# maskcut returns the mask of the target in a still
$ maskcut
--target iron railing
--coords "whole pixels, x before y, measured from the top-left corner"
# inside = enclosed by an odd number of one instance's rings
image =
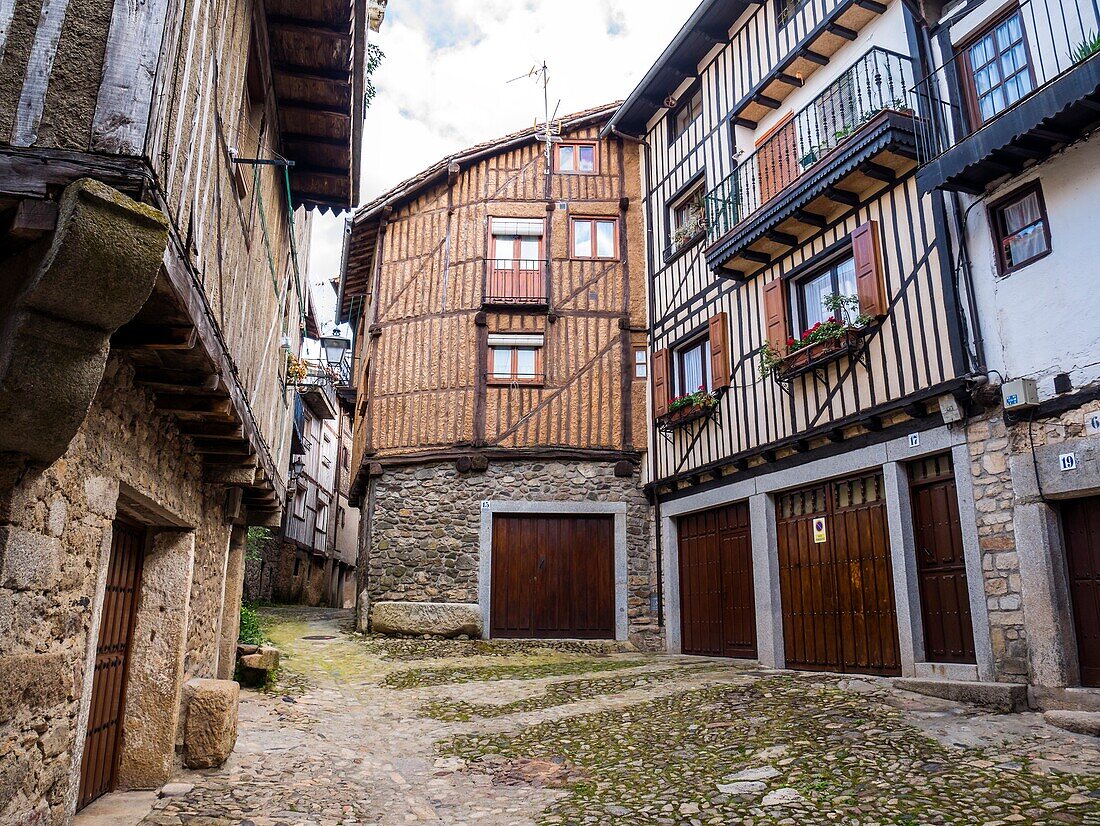
[[[914,84],[912,61],[904,55],[876,47],[868,51],[805,107],[773,131],[772,135],[739,165],[735,171],[706,195],[706,218],[709,243],[715,242],[817,164],[883,110],[908,111],[907,92]]]
[[[338,411],[339,406],[332,373],[326,368],[310,363],[306,376],[296,383],[299,394],[306,394],[315,392],[321,394],[327,401],[331,410]]]
[[[539,305],[547,303],[549,292],[549,263],[545,260],[488,259],[484,297],[485,304],[504,304]]]
[[[1100,2],[1096,0],[1022,0],[1017,10],[1001,20],[1017,15],[1023,31],[1023,55],[1030,68],[1006,88],[986,98],[986,112],[981,112],[980,104],[963,102],[966,98],[975,99],[977,87],[970,76],[969,47],[947,57],[939,67],[914,85],[911,96],[921,117],[917,132],[919,160],[923,164],[933,160],[966,138],[993,122],[1100,50]],[[1002,80],[1005,69],[1018,72],[1014,54],[999,57],[993,73],[993,79]],[[997,32],[1003,46],[1012,41],[1012,23],[1002,32]]]

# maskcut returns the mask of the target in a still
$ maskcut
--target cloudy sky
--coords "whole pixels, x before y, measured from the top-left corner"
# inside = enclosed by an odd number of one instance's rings
[[[387,55],[374,80],[379,92],[365,119],[361,202],[367,202],[446,155],[533,124],[542,114],[541,90],[533,80],[507,82],[546,60],[550,68],[551,109],[559,99],[561,115],[625,98],[689,16],[699,0],[391,0],[381,34],[371,36]],[[310,270],[323,320],[331,319],[334,295],[328,283],[339,271],[344,217],[316,216]]]

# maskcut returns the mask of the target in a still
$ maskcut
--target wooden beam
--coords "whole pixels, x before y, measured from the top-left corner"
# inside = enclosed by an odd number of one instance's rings
[[[199,421],[182,421],[178,423],[179,430],[185,435],[192,437],[200,437],[208,440],[213,439],[232,441],[242,440],[246,438],[243,427],[238,424],[230,424]]]
[[[232,407],[229,398],[204,397],[187,394],[171,394],[165,393],[156,395],[155,405],[160,411],[171,415],[196,414],[208,417],[227,417],[231,415]]]
[[[58,215],[58,204],[52,201],[28,198],[20,201],[7,234],[21,241],[32,241],[56,230]]]
[[[868,431],[875,432],[881,431],[883,427],[883,422],[880,416],[872,415],[863,421],[863,425]]]
[[[153,350],[193,350],[197,342],[197,329],[190,326],[167,326],[130,323],[122,327],[112,336],[111,347],[124,350],[146,349]]]
[[[781,101],[758,92],[752,99],[754,102],[777,111],[782,105]]]
[[[858,36],[858,32],[848,27],[842,25],[834,21],[826,25],[826,30],[848,41],[854,41]]]
[[[924,418],[930,414],[928,406],[924,402],[918,401],[904,407],[903,409],[906,414],[915,419],[919,419]]]
[[[810,449],[810,443],[808,439],[797,439],[793,445],[795,451],[799,453],[807,453]]]
[[[799,240],[795,235],[772,229],[766,232],[765,237],[769,240],[782,245],[793,248],[800,246]]]
[[[279,107],[283,112],[290,111],[298,111],[350,119],[350,107],[337,107],[307,99],[293,98],[286,98],[279,101]]]
[[[735,125],[754,130],[758,127],[758,122],[741,116],[737,116],[730,119]]]
[[[746,249],[740,253],[740,257],[750,261],[766,265],[770,265],[772,261],[772,257],[768,254],[750,249]]]
[[[1067,144],[1072,142],[1077,139],[1072,135],[1055,129],[1035,127],[1027,131],[1026,135],[1038,137],[1043,140],[1057,144]]]
[[[793,212],[793,217],[800,222],[819,228],[825,228],[827,225],[827,220],[825,216],[805,210],[800,209]]]
[[[826,435],[829,441],[836,443],[842,443],[845,439],[843,428],[832,428]]]
[[[865,175],[874,179],[888,183],[894,183],[896,180],[896,174],[894,170],[886,166],[877,163],[873,161],[866,161],[858,167]]]
[[[135,370],[135,383],[143,385],[154,392],[165,393],[185,394],[189,393],[206,394],[218,392],[220,384],[220,377],[215,374],[205,375],[189,374],[185,371],[147,367],[140,367]]]
[[[825,66],[829,64],[830,58],[827,56],[808,48],[803,48],[798,54],[798,56],[820,66]]]
[[[856,0],[855,5],[878,14],[883,14],[887,9],[886,3],[878,2],[878,0]]]
[[[325,68],[285,61],[280,61],[273,64],[273,71],[278,75],[285,75],[300,80],[330,84],[334,83],[344,85],[351,84],[351,70]]]
[[[779,72],[776,76],[777,80],[793,87],[800,88],[804,86],[804,80],[796,75],[792,75],[785,72]]]
[[[737,470],[742,472],[746,471],[749,467],[749,463],[748,459],[742,457],[734,461],[734,466]]]
[[[829,187],[825,192],[826,197],[838,203],[852,207],[857,207],[860,202],[860,198],[856,193],[836,187]]]
[[[194,439],[194,448],[197,453],[205,455],[215,455],[230,456],[251,457],[255,452],[247,442],[232,442],[221,440],[216,440],[209,442]]]
[[[1011,143],[1001,147],[1001,151],[1031,160],[1039,160],[1045,158],[1049,153],[1046,151],[1021,145],[1018,143]]]
[[[268,26],[281,32],[300,34],[308,36],[334,36],[339,39],[348,40],[352,39],[352,34],[350,20],[347,25],[318,21],[314,19],[277,14],[267,14]]]

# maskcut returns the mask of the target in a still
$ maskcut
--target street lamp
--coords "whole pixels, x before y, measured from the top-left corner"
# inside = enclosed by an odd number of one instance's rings
[[[351,341],[349,338],[336,334],[320,338],[321,345],[324,352],[325,358],[330,367],[337,369],[342,365],[351,346]]]
[[[298,479],[305,467],[305,463],[301,455],[295,455],[291,463],[289,470],[289,483],[295,487]]]

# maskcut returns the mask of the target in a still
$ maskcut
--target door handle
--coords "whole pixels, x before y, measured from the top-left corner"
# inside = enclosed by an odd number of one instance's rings
[[[925,558],[931,561],[935,561],[935,556],[931,549],[924,547],[921,551]]]
[[[546,560],[545,556],[541,557],[540,558],[538,565],[538,570],[540,571],[544,568]]]

